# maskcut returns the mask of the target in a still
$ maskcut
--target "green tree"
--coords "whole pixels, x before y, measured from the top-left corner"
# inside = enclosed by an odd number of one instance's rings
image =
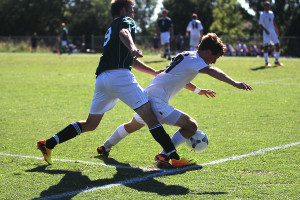
[[[235,0],[218,0],[214,9],[213,10],[213,17],[214,21],[211,26],[210,30],[221,36],[221,35],[238,36],[243,36],[246,34],[247,26],[248,23],[244,23],[246,22],[243,18],[243,16],[241,12],[241,5]]]
[[[138,31],[139,31],[141,35],[148,35],[151,33],[151,29],[149,28],[151,25],[151,19],[154,13],[155,7],[156,9],[157,1],[155,0],[135,0],[136,5],[135,8],[135,20],[137,25],[139,29]]]
[[[92,34],[97,35],[104,35],[108,27],[112,21],[112,18],[110,12],[110,0],[69,0],[66,6],[67,8],[64,14],[65,18],[67,18],[67,22],[70,34],[75,35],[83,35],[81,34],[90,35]]]
[[[58,33],[60,26],[61,21],[65,20],[64,15],[66,0],[41,0],[37,1],[27,0],[0,0],[0,22],[1,26],[0,31],[0,35],[30,35],[34,32],[38,32],[39,35],[49,35]]]

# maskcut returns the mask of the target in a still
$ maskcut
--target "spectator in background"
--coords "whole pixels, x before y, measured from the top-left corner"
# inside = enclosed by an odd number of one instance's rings
[[[37,34],[35,31],[31,38],[31,52],[36,52],[37,44]]]
[[[161,44],[165,49],[164,55],[163,56],[164,58],[168,57],[168,60],[171,60],[170,42],[170,40],[172,41],[174,36],[173,25],[171,18],[167,17],[168,13],[168,10],[164,9],[163,9],[162,13],[162,17],[157,20],[156,29],[157,35],[160,31]]]
[[[192,19],[189,23],[186,29],[186,37],[189,37],[190,39],[190,51],[198,50],[197,49],[197,48],[200,42],[201,38],[203,35],[203,28],[202,24],[200,20],[198,20],[198,17],[196,13],[193,13],[192,15]]]
[[[152,36],[152,41],[155,55],[158,55],[159,53],[159,36],[158,38],[157,33],[154,33],[153,38]]]
[[[235,50],[230,43],[229,45],[228,43],[228,48],[230,56],[235,56]]]
[[[254,43],[251,48],[251,56],[258,56],[259,52],[259,51],[256,45]]]
[[[66,27],[65,23],[63,23],[61,24],[62,30],[60,34],[60,37],[59,38],[61,42],[60,54],[64,53],[65,52],[69,52],[68,49],[69,49],[68,46],[68,29]]]
[[[239,40],[236,46],[236,54],[237,56],[241,56],[242,48],[242,46]]]
[[[247,57],[248,49],[245,43],[242,42],[241,45],[241,51],[245,57],[246,55]]]
[[[176,48],[176,54],[179,52],[181,52],[183,48],[184,40],[183,36],[179,33],[175,38]]]

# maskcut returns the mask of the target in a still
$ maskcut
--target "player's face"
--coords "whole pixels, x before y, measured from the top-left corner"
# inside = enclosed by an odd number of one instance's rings
[[[217,54],[218,55],[213,55],[210,51],[210,55],[209,55],[207,60],[207,64],[215,64],[217,59],[221,56]]]
[[[126,9],[126,16],[127,16],[133,19],[134,17],[134,9],[130,4],[130,7]]]
[[[270,4],[264,4],[264,7],[265,11],[269,11],[271,7]]]

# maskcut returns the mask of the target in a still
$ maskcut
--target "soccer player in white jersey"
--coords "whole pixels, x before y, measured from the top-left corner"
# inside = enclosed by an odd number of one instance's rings
[[[259,20],[259,24],[263,31],[263,38],[264,50],[265,66],[267,66],[268,67],[272,65],[268,62],[268,56],[269,44],[270,46],[272,41],[275,45],[275,53],[274,51],[275,62],[274,64],[279,66],[283,66],[283,64],[279,62],[280,51],[280,47],[278,38],[279,34],[278,29],[275,23],[274,16],[273,12],[270,10],[271,6],[269,1],[264,2],[264,11],[260,16]]]
[[[198,50],[197,49],[197,47],[200,42],[201,38],[203,35],[203,28],[202,24],[200,20],[198,20],[198,17],[196,13],[193,13],[192,18],[192,19],[189,23],[186,29],[186,37],[189,37],[190,39],[190,51]]]
[[[213,90],[201,89],[190,82],[200,73],[207,74],[215,78],[231,85],[237,88],[245,90],[252,90],[251,86],[243,82],[238,82],[234,80],[218,68],[210,66],[210,64],[214,64],[218,58],[222,56],[226,49],[224,46],[222,41],[214,33],[210,33],[204,36],[198,48],[198,51],[190,51],[179,53],[172,61],[163,72],[156,76],[145,90],[151,103],[151,106],[160,123],[181,127],[172,137],[172,141],[176,147],[185,142],[189,138],[194,135],[198,128],[197,122],[192,117],[170,105],[169,102],[181,89],[185,88],[199,95],[205,95],[208,97],[214,97],[216,93]],[[129,134],[134,132],[143,127],[146,124],[136,112],[133,119],[129,122],[118,127],[109,139],[99,148],[102,150],[97,153],[104,155],[109,155],[110,149]],[[154,157],[159,166],[172,166],[172,161],[168,159],[166,152],[162,151]]]

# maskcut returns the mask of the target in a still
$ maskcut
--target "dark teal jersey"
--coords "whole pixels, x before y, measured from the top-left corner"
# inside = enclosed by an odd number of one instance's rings
[[[133,60],[133,58],[129,50],[122,42],[119,37],[119,32],[124,28],[128,29],[130,31],[133,41],[135,40],[135,30],[136,28],[135,23],[133,19],[129,17],[122,17],[115,19],[108,30],[105,35],[105,39],[103,47],[103,54],[100,59],[100,61],[98,67],[96,71],[96,75],[98,75],[103,72],[107,70],[118,69],[122,68],[123,69],[130,69],[131,71]]]
[[[64,27],[61,33],[62,40],[66,41],[68,36],[68,32],[67,28]]]
[[[170,18],[168,17],[164,18],[162,17],[157,20],[157,25],[160,29],[160,32],[168,32],[170,29],[170,27],[173,27],[173,24]]]

